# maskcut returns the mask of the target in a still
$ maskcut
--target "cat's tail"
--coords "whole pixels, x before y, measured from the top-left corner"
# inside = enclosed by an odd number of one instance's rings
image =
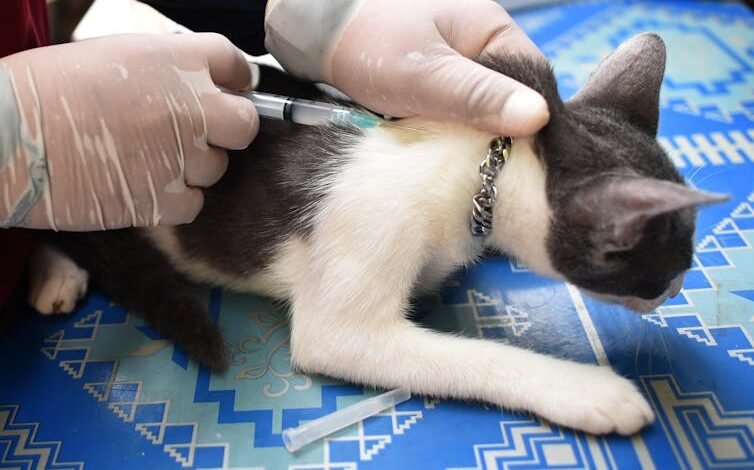
[[[195,298],[184,279],[172,267],[167,258],[136,230],[128,229],[93,233],[49,233],[41,236],[41,242],[49,244],[72,259],[79,267],[87,271],[94,287],[112,300],[144,318],[155,329],[175,342],[191,358],[212,371],[224,371],[227,367],[228,355],[220,328],[213,322],[204,305]]]

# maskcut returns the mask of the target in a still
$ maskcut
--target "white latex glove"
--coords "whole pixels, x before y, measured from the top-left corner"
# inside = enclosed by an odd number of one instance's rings
[[[183,35],[123,35],[31,50],[0,59],[0,225],[67,230],[83,230],[184,223],[193,220],[203,205],[202,188],[217,182],[228,166],[226,149],[244,149],[256,135],[259,122],[253,105],[243,98],[218,91],[217,85],[238,90],[251,86],[251,71],[241,52],[222,36],[214,34]]]
[[[546,102],[539,94],[512,79],[483,67],[470,60],[484,54],[507,52],[542,56],[537,48],[497,3],[486,0],[269,0],[266,21],[266,47],[288,70],[311,79],[326,82],[338,88],[360,103],[374,110],[397,117],[420,115],[431,118],[461,122],[498,135],[518,136],[533,134],[546,124],[549,117]]]

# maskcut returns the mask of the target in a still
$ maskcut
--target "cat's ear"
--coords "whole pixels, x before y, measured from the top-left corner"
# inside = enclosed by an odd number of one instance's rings
[[[658,35],[650,33],[644,33],[627,40],[598,65],[584,86],[570,101],[583,103],[599,107],[607,107],[619,110],[624,113],[629,120],[653,135],[657,133],[659,114],[659,95],[664,73],[666,56],[664,43]]]
[[[609,177],[582,189],[578,190],[567,206],[567,215],[571,223],[591,227],[593,231],[593,242],[606,252],[623,251],[633,248],[642,238],[647,222],[659,215],[701,205],[726,201],[729,196],[703,192],[683,185],[651,178],[628,176],[624,177]]]

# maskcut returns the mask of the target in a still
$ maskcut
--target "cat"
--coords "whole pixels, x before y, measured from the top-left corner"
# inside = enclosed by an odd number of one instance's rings
[[[607,367],[577,363],[486,340],[457,337],[427,330],[406,319],[412,297],[437,287],[452,272],[479,259],[487,249],[505,253],[542,275],[567,281],[588,292],[643,312],[654,308],[678,291],[692,260],[696,207],[723,199],[688,187],[656,140],[659,114],[659,92],[664,73],[665,47],[660,37],[646,32],[625,42],[595,69],[585,86],[568,102],[561,101],[552,69],[548,61],[511,55],[481,57],[478,61],[541,92],[550,107],[550,123],[535,136],[514,139],[509,157],[495,179],[497,194],[488,235],[477,237],[470,232],[472,197],[481,189],[480,164],[496,136],[456,124],[409,119],[375,129],[328,126],[310,127],[263,120],[259,135],[249,148],[231,157],[230,169],[219,183],[205,192],[205,207],[192,225],[94,233],[48,234],[48,245],[35,255],[29,301],[41,311],[71,311],[90,281],[114,300],[139,313],[205,367],[222,372],[227,360],[221,333],[201,304],[187,292],[183,277],[289,302],[292,362],[298,370],[382,388],[402,387],[418,394],[482,401],[506,408],[533,412],[556,424],[593,433],[632,434],[653,420],[653,411],[636,386]]]

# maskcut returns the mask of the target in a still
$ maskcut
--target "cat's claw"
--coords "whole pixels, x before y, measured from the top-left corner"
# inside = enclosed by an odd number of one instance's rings
[[[649,404],[633,383],[617,374],[607,367],[597,367],[585,365],[578,365],[578,371],[571,369],[569,374],[556,390],[560,389],[556,396],[544,409],[538,411],[545,418],[555,423],[594,434],[603,434],[616,433],[630,436],[654,421],[654,414]]]
[[[71,313],[78,302],[86,293],[88,286],[88,273],[80,268],[69,258],[51,247],[43,245],[35,248],[30,261],[30,273],[28,298],[29,304],[39,312],[45,315]]]

